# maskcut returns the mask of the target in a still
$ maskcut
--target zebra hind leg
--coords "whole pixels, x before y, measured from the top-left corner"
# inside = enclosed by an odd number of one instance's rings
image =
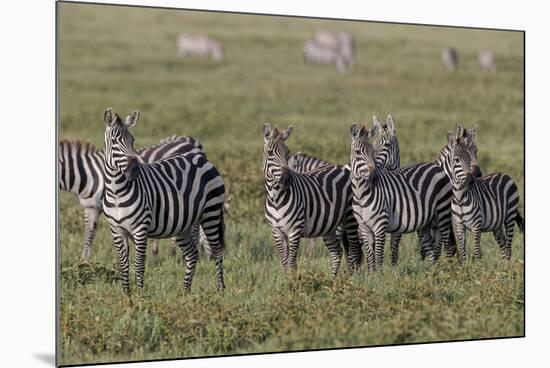
[[[333,277],[337,276],[341,261],[341,249],[337,235],[335,233],[331,233],[331,234],[324,236],[323,239],[327,247],[330,254],[331,262],[331,272]]]
[[[478,259],[482,259],[482,254],[480,242],[481,242],[481,230],[479,227],[475,227],[477,228],[472,229],[474,240],[474,258]]]
[[[94,207],[84,208],[84,220],[85,228],[84,241],[82,249],[81,257],[83,261],[88,261],[91,253],[91,248],[96,234],[98,217],[99,217],[99,209]]]
[[[438,257],[436,247],[434,247],[434,238],[432,233],[432,229],[428,226],[427,226],[418,232],[420,247],[421,256],[424,255],[423,259],[427,259],[432,262],[435,262]],[[440,254],[441,249],[439,249]]]
[[[505,238],[506,236],[505,244],[504,248],[501,248],[502,257],[506,260],[510,260],[511,259],[512,251],[512,243],[514,232],[515,219],[513,218],[508,220],[505,224]]]
[[[217,216],[209,217],[201,222],[201,226],[203,230],[211,250],[213,259],[215,260],[216,270],[216,284],[219,291],[225,290],[223,263],[223,253],[225,244],[224,233],[225,228],[222,209],[220,208]],[[200,231],[200,227],[196,226],[194,230],[196,234],[194,236],[197,240]]]
[[[183,259],[185,263],[185,273],[183,281],[183,288],[186,293],[190,292],[194,275],[195,270],[198,259],[198,250],[197,245],[193,237],[192,233],[193,229],[191,228],[176,237],[176,242],[177,246],[181,249],[183,255]]]

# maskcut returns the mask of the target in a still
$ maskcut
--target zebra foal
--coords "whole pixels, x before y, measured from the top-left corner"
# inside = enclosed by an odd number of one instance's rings
[[[386,233],[399,234],[417,232],[422,235],[422,245],[429,257],[434,260],[438,257],[440,250],[448,241],[451,218],[450,210],[451,190],[450,182],[441,168],[431,163],[414,164],[394,170],[388,170],[376,161],[376,151],[371,143],[378,134],[377,124],[370,131],[364,126],[360,127],[354,123],[351,127],[351,179],[353,198],[353,211],[359,225],[360,235],[365,243],[368,270],[373,271],[383,266],[384,244]],[[435,236],[435,247],[431,246]]]
[[[357,237],[357,226],[351,210],[351,193],[349,177],[349,171],[338,165],[327,165],[306,173],[298,173],[288,167],[289,150],[284,143],[292,131],[292,126],[281,132],[277,127],[272,128],[270,124],[265,124],[264,131],[263,169],[267,194],[265,208],[265,216],[272,229],[272,232],[284,271],[296,272],[299,243],[301,238],[309,238],[322,237],[330,253],[332,275],[336,276],[340,267],[341,253],[337,229],[340,225],[349,245],[349,259],[357,259],[360,250]]]
[[[135,246],[135,264],[137,284],[138,288],[143,289],[147,238],[163,238],[176,237],[176,243],[183,253],[186,267],[183,286],[186,291],[190,290],[198,257],[197,239],[200,223],[206,235],[216,263],[217,289],[224,289],[223,270],[224,225],[223,217],[224,183],[217,169],[201,154],[193,153],[179,154],[148,164],[138,162],[134,148],[134,138],[128,129],[135,125],[139,118],[139,111],[134,111],[124,121],[109,108],[104,113],[105,133],[105,194],[103,198],[104,213],[110,227],[115,247],[117,249],[123,289],[126,293],[130,293],[129,278],[128,239],[133,239]]]
[[[503,259],[510,260],[512,253],[512,242],[515,223],[523,232],[524,226],[524,220],[518,210],[519,202],[519,193],[516,185],[509,175],[501,173],[496,173],[481,177],[477,177],[473,174],[477,165],[477,150],[473,147],[471,138],[458,142],[450,130],[449,136],[449,144],[452,149],[452,217],[458,250],[459,260],[463,263],[466,259],[465,229],[472,230],[474,238],[474,258],[481,258],[482,254],[480,245],[482,232],[492,232],[499,246]]]

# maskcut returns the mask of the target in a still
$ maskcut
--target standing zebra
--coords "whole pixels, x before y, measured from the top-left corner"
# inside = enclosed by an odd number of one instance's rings
[[[61,140],[59,144],[59,181],[61,190],[72,192],[76,194],[81,205],[84,209],[84,219],[85,227],[81,258],[86,261],[89,259],[93,242],[96,232],[98,218],[102,210],[102,200],[104,192],[105,177],[104,168],[104,152],[87,142]],[[200,142],[189,136],[178,136],[174,135],[161,140],[159,144],[139,149],[136,152],[140,160],[150,163],[162,158],[166,158],[179,153],[193,152],[205,155],[203,148]],[[158,240],[154,240],[152,247],[153,255],[158,254]]]
[[[518,210],[519,196],[517,186],[508,174],[496,173],[479,178],[474,175],[473,170],[477,165],[477,154],[469,138],[458,143],[453,133],[449,131],[449,144],[452,149],[452,189],[453,193],[452,206],[452,216],[454,229],[458,246],[459,260],[463,263],[466,259],[465,228],[471,230],[474,237],[474,258],[482,258],[480,244],[482,232],[492,232],[500,248],[502,257],[507,260],[511,259],[512,249],[512,242],[515,222],[523,232],[524,226],[524,221]]]
[[[469,140],[470,149],[477,153],[477,148],[475,144],[475,137],[477,126],[473,126],[469,129],[464,129],[460,123],[455,127],[455,131],[449,131],[448,136],[448,142],[440,151],[436,159],[436,164],[444,170],[449,180],[452,180],[452,148],[450,144],[451,140],[451,135],[453,135],[455,141],[459,143],[465,140]],[[453,257],[456,253],[456,243],[454,233],[451,225],[451,237],[450,235],[448,246],[445,251],[447,257]],[[478,165],[475,165],[472,172],[474,176],[481,177],[482,173]],[[424,253],[421,257],[425,257]]]
[[[377,124],[370,131],[364,126],[360,128],[354,123],[351,128],[351,178],[353,197],[353,211],[358,222],[361,238],[366,242],[367,264],[370,272],[383,266],[384,244],[386,233],[407,233],[415,231],[422,235],[422,244],[430,258],[437,259],[441,247],[446,245],[449,236],[451,188],[450,182],[441,168],[431,163],[414,164],[395,170],[388,170],[376,162],[376,152],[371,142],[379,133]],[[436,245],[434,250],[432,244],[433,237],[432,230],[435,236]]]
[[[147,238],[163,238],[176,237],[176,243],[183,253],[186,266],[183,286],[186,291],[190,290],[198,257],[197,239],[198,223],[202,226],[212,250],[216,264],[217,286],[219,290],[225,288],[223,278],[224,222],[223,220],[224,184],[218,171],[202,154],[192,153],[180,154],[149,164],[140,163],[133,148],[134,138],[128,129],[135,125],[140,115],[139,111],[132,112],[124,121],[109,108],[104,113],[105,133],[105,194],[103,198],[104,213],[109,224],[118,255],[123,289],[126,293],[130,292],[129,277],[128,241],[131,237],[135,244],[135,263],[137,286],[142,290],[144,283],[145,261]]]
[[[181,34],[177,40],[177,46],[179,55],[183,57],[192,56],[197,56],[205,58],[210,57],[216,61],[221,61],[224,57],[224,53],[223,48],[220,42],[210,37],[202,35]]]
[[[495,57],[493,52],[489,50],[484,50],[479,52],[478,56],[478,60],[481,70],[485,71],[496,72],[497,68],[496,66]]]
[[[458,56],[458,51],[454,48],[446,48],[442,50],[441,56],[441,60],[444,65],[449,71],[453,71],[457,68],[459,59]]]
[[[305,64],[321,64],[334,65],[338,72],[343,73],[347,71],[351,64],[351,60],[349,60],[336,49],[325,47],[314,40],[309,40],[305,42],[303,50],[304,60]]]
[[[338,51],[341,56],[350,64],[353,64],[353,61],[355,53],[355,42],[352,35],[347,32],[317,31],[313,38],[313,39],[317,44],[325,48],[333,49]]]
[[[263,169],[267,194],[265,209],[265,215],[272,228],[272,232],[284,271],[296,271],[299,243],[301,238],[323,237],[331,257],[331,269],[333,277],[337,275],[341,259],[341,252],[336,228],[341,225],[349,245],[350,259],[357,259],[359,250],[357,235],[357,226],[351,210],[351,191],[348,170],[338,165],[327,165],[306,173],[298,173],[288,167],[289,150],[285,144],[292,130],[290,126],[285,130],[281,131],[276,127],[272,129],[270,124],[265,124],[264,131]]]

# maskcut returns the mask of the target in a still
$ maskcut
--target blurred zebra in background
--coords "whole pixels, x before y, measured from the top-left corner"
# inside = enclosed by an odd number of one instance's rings
[[[441,54],[441,60],[445,67],[450,71],[454,71],[458,66],[459,57],[458,56],[458,51],[454,48],[444,48]]]
[[[117,249],[124,293],[130,293],[129,278],[128,240],[133,239],[135,246],[135,264],[137,285],[139,289],[143,289],[147,238],[165,238],[176,237],[176,242],[184,256],[186,267],[183,286],[186,291],[190,290],[198,257],[197,239],[199,223],[203,228],[215,259],[217,284],[219,290],[224,289],[223,266],[224,231],[223,208],[225,190],[223,180],[215,167],[201,153],[191,153],[180,154],[149,164],[140,163],[135,155],[133,135],[127,130],[136,124],[140,115],[139,111],[132,112],[124,121],[109,108],[104,113],[105,133],[105,194],[103,198],[103,207],[105,216],[110,226],[116,250]]]
[[[72,192],[76,194],[80,204],[84,209],[84,241],[82,247],[81,258],[87,262],[91,254],[91,248],[96,234],[98,218],[102,210],[102,200],[105,187],[104,152],[88,142],[61,140],[59,144],[59,184],[61,190]],[[198,153],[205,155],[203,148],[199,141],[189,136],[172,136],[161,140],[159,144],[139,149],[136,152],[138,158],[141,162],[150,163],[177,154],[189,152]],[[158,254],[158,240],[154,240],[152,247],[153,255]]]
[[[523,232],[524,228],[524,220],[518,210],[519,200],[519,193],[516,185],[508,174],[498,173],[492,174],[479,178],[474,175],[474,171],[477,164],[477,155],[472,146],[472,140],[468,138],[460,142],[457,141],[455,135],[450,131],[448,136],[450,145],[452,149],[452,186],[453,190],[452,211],[453,225],[458,245],[459,260],[463,263],[466,259],[465,228],[471,230],[474,238],[474,258],[482,258],[480,244],[482,232],[492,232],[500,248],[502,256],[505,260],[510,260],[512,253],[512,242],[515,223]]]
[[[489,50],[483,50],[485,51],[480,51],[478,55],[478,60],[481,70],[485,71],[496,72],[497,69],[496,64],[495,57],[493,52]]]
[[[357,235],[357,225],[351,209],[351,193],[349,171],[338,165],[327,165],[306,173],[298,173],[288,167],[289,150],[285,143],[293,128],[289,126],[286,130],[281,131],[276,127],[272,129],[271,124],[265,124],[264,131],[263,169],[267,194],[265,209],[265,215],[272,228],[272,232],[284,271],[296,272],[298,249],[301,238],[323,237],[330,254],[332,275],[337,276],[341,260],[341,250],[336,229],[341,225],[348,243],[349,259],[358,259],[360,250]]]
[[[177,40],[177,45],[178,53],[181,57],[196,56],[206,58],[210,57],[216,61],[221,61],[224,57],[224,51],[220,42],[212,38],[205,35],[201,35],[181,34]]]
[[[334,65],[338,72],[342,73],[347,71],[354,61],[355,49],[355,44],[351,34],[344,32],[339,32],[319,31],[314,35],[313,39],[305,41],[303,50],[305,64],[321,64]]]
[[[413,164],[394,170],[389,170],[376,163],[376,151],[371,143],[378,134],[379,128],[377,124],[370,130],[364,126],[360,127],[354,123],[351,128],[351,178],[353,198],[353,209],[366,250],[368,270],[373,271],[383,266],[385,237],[387,233],[396,234],[419,232],[422,239],[421,243],[429,258],[437,260],[442,246],[445,247],[448,241],[451,218],[450,208],[451,192],[451,184],[442,169],[437,165],[430,163]],[[431,244],[435,237],[435,247]]]

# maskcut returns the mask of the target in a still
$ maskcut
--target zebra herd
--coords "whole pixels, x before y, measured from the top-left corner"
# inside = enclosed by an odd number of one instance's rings
[[[293,130],[292,125],[283,130],[264,124],[263,170],[266,193],[265,213],[284,272],[296,272],[300,239],[322,237],[330,255],[332,276],[337,276],[343,254],[350,274],[360,269],[365,259],[368,271],[375,271],[383,266],[385,237],[390,235],[392,265],[397,264],[401,234],[417,232],[420,258],[436,262],[444,249],[448,258],[457,254],[461,263],[466,260],[465,229],[472,230],[474,237],[474,257],[481,258],[480,237],[482,232],[493,232],[504,259],[509,260],[515,223],[523,231],[524,221],[518,210],[519,196],[517,186],[508,175],[500,173],[482,176],[477,159],[476,126],[466,130],[460,125],[447,134],[448,143],[441,150],[435,162],[417,163],[401,167],[399,146],[394,119],[389,115],[384,125],[373,116],[373,127],[351,125],[350,165],[338,165],[300,152],[291,155],[286,143]],[[133,136],[129,129],[139,121],[140,111],[135,111],[123,119],[109,107],[104,114],[104,152],[85,142],[62,140],[59,145],[59,173],[60,189],[76,193],[85,213],[85,233],[81,258],[89,259],[100,212],[104,213],[112,235],[118,258],[123,290],[129,294],[129,240],[135,243],[135,269],[138,288],[143,289],[147,238],[154,239],[153,254],[158,252],[158,239],[169,238],[181,249],[185,262],[184,289],[190,291],[201,242],[215,262],[217,288],[225,289],[223,263],[225,223],[224,216],[228,207],[223,180],[218,170],[209,161],[200,142],[189,136],[171,136],[152,146],[135,150]]]
[[[323,237],[331,256],[332,274],[337,275],[341,255],[340,242],[347,257],[349,271],[354,271],[360,266],[365,252],[369,272],[380,269],[383,265],[385,236],[390,233],[391,263],[395,265],[398,259],[398,249],[402,233],[417,232],[420,256],[437,262],[443,248],[450,258],[458,251],[459,261],[464,262],[466,258],[465,229],[470,229],[474,235],[474,257],[481,258],[480,232],[493,232],[504,259],[510,260],[514,223],[523,231],[524,221],[518,210],[519,196],[517,187],[508,175],[499,173],[482,177],[477,160],[477,149],[475,142],[477,126],[467,130],[460,125],[448,133],[448,144],[442,148],[435,162],[412,164],[400,168],[399,146],[393,117],[389,116],[383,125],[373,116],[373,128],[351,125],[350,165],[342,166],[298,152],[291,156],[285,142],[293,131],[290,125],[285,131],[267,124],[264,128],[264,172],[267,195],[265,213],[270,225],[284,271],[295,271],[300,237]]]

